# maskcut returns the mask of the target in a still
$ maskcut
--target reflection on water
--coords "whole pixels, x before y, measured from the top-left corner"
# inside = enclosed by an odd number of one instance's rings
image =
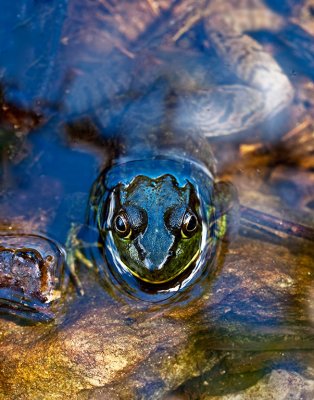
[[[314,346],[313,317],[313,173],[314,161],[313,6],[310,1],[210,1],[84,2],[80,0],[52,1],[46,4],[26,0],[16,6],[5,0],[1,16],[0,45],[1,108],[0,113],[0,219],[1,233],[0,254],[0,312],[7,316],[0,321],[3,398],[19,397],[24,392],[34,399],[49,391],[60,398],[80,392],[81,398],[166,398],[217,398],[262,384],[265,374],[278,378],[278,370],[300,376],[304,385],[311,385]],[[60,299],[62,248],[66,249],[69,268]],[[313,395],[312,391],[296,394],[290,386],[291,397]],[[85,296],[79,296],[75,283],[81,285]],[[59,267],[51,262],[51,251]],[[16,241],[7,242],[9,233]],[[237,188],[240,207],[233,187]]]

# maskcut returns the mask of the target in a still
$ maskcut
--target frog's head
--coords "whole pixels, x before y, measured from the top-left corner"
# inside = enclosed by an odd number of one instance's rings
[[[136,277],[151,284],[160,284],[170,281],[179,275],[197,260],[200,253],[202,233],[202,228],[199,203],[193,187],[189,182],[180,187],[174,177],[167,174],[155,179],[145,176],[138,176],[128,185],[119,184],[112,192],[111,203],[107,226],[111,233],[120,258],[127,269]]]

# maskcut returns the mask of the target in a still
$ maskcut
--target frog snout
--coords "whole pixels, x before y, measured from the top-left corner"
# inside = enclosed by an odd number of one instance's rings
[[[173,237],[166,232],[162,232],[162,234],[158,235],[159,232],[154,232],[153,231],[154,235],[147,233],[149,234],[144,234],[138,243],[140,249],[139,254],[145,267],[150,271],[156,271],[162,269],[166,261],[169,257],[173,253],[171,249],[174,241]]]
[[[173,250],[169,250],[165,257],[164,258],[163,254],[159,257],[162,261],[157,264],[154,264],[149,257],[146,257],[143,261],[144,264],[146,268],[150,271],[156,271],[160,270],[164,267],[166,263],[170,258],[174,256],[175,252]]]
[[[153,271],[157,269],[158,271],[158,266],[156,269],[156,265],[154,265],[152,261],[151,261],[149,257],[148,259],[147,256],[143,261],[144,266],[150,271]]]
[[[159,252],[159,253],[156,252],[152,254],[151,253],[147,254],[147,256],[143,259],[143,263],[146,268],[150,271],[156,271],[160,270],[163,266],[165,261],[168,257],[167,258],[167,254],[165,258],[164,254]]]

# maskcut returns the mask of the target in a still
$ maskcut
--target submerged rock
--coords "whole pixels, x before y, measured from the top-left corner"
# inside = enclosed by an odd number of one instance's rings
[[[208,396],[204,397],[204,400],[214,400],[218,399],[223,400],[249,400],[253,399],[266,400],[280,400],[297,399],[308,400],[313,399],[314,393],[314,381],[313,370],[311,377],[307,376],[303,376],[298,373],[280,369],[274,370],[263,378],[254,386],[246,390],[233,394],[220,397],[212,396]]]

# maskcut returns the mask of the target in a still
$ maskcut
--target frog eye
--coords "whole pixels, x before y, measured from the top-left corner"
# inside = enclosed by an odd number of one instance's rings
[[[189,211],[187,211],[184,216],[181,228],[181,234],[183,238],[188,238],[192,236],[197,229],[198,227],[198,220],[196,216],[193,212]]]
[[[123,238],[127,238],[130,237],[132,231],[131,230],[130,224],[126,213],[125,212],[121,212],[115,217],[114,222],[114,228],[118,235]]]

